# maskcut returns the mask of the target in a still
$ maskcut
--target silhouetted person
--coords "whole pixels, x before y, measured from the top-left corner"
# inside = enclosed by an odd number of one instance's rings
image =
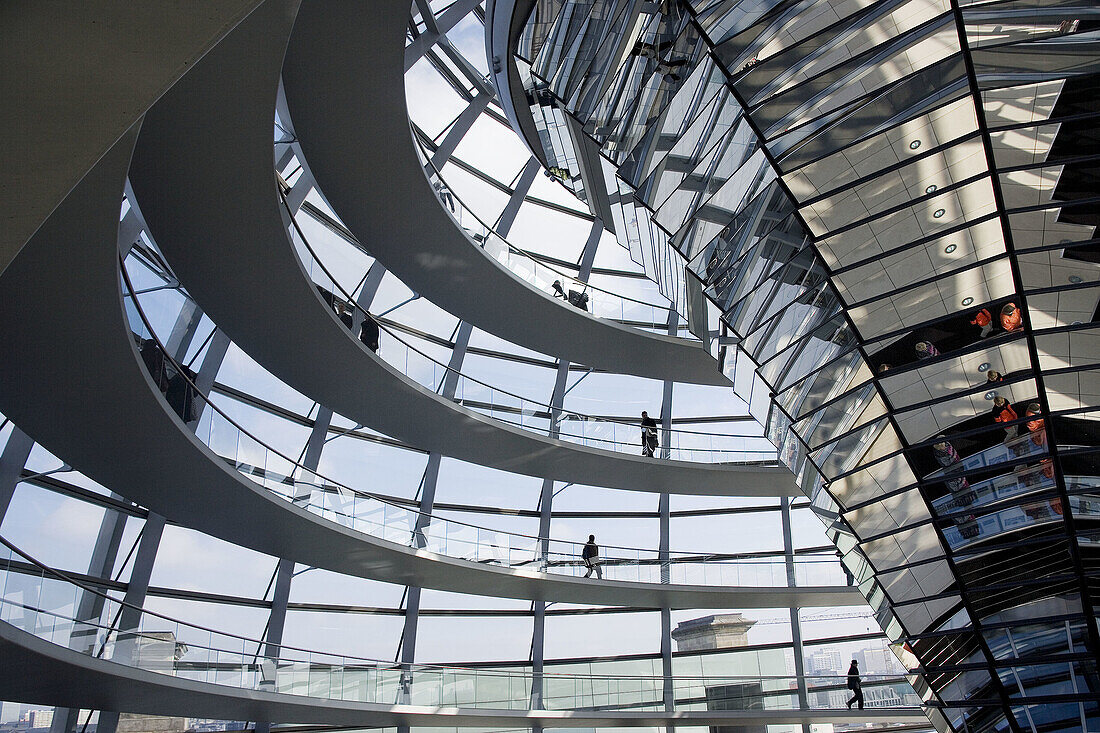
[[[563,299],[568,300],[567,296],[561,284],[560,280],[555,280],[552,285],[554,292],[554,297]]]
[[[380,331],[377,323],[373,318],[368,315],[365,318],[361,326],[359,337],[362,343],[375,353],[378,353]]]
[[[567,298],[568,302],[575,307],[581,310],[588,311],[588,305],[589,297],[587,293],[580,292],[570,289]]]
[[[602,579],[602,571],[599,560],[599,550],[598,546],[595,542],[594,535],[590,535],[588,541],[583,547],[581,557],[587,571],[584,577],[587,578],[591,577],[592,572],[595,571],[597,579]]]
[[[655,451],[659,446],[657,428],[657,424],[653,419],[649,417],[646,411],[641,412],[641,433],[642,455],[646,457],[654,457]]]
[[[853,659],[849,668],[847,675],[847,688],[853,692],[853,697],[847,701],[847,706],[850,710],[853,703],[858,703],[858,709],[864,709],[864,699],[862,691],[861,680],[857,660]]]
[[[353,317],[345,302],[341,300],[336,300],[336,312],[339,318],[350,331],[353,326]]]

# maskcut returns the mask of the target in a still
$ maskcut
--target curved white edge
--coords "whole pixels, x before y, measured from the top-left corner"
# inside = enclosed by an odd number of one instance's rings
[[[0,686],[6,700],[86,709],[231,720],[277,721],[283,723],[347,725],[370,727],[414,726],[549,727],[590,727],[692,725],[760,725],[775,724],[889,722],[924,723],[928,720],[917,708],[797,711],[774,710],[752,711],[544,711],[386,705],[249,690],[190,680],[94,658],[46,641],[5,622],[0,623]]]
[[[0,199],[0,273],[41,224],[87,172],[181,74],[261,2],[257,0],[190,0],[184,4],[132,3],[121,13],[117,0],[83,0],[78,3],[27,2],[4,5],[0,22],[0,95],[6,112],[0,115],[0,135],[7,143],[4,192]]]
[[[200,64],[146,115],[129,176],[150,232],[195,300],[248,354],[293,388],[354,420],[422,449],[502,470],[582,484],[641,491],[744,496],[802,496],[787,468],[661,460],[582,446],[536,434],[466,409],[409,379],[366,348],[346,329],[322,300],[300,262],[287,233],[288,219],[277,198],[271,143],[279,65],[262,67],[248,48],[237,59],[220,53],[217,64]],[[353,29],[368,26],[367,38],[353,37],[369,45],[381,7],[390,6],[379,25],[401,37],[408,10],[400,1],[351,3],[350,13],[335,13],[323,3],[309,3],[301,13],[326,18],[321,30],[347,22]],[[424,236],[404,231],[411,245]]]
[[[406,2],[371,0],[357,8],[341,8],[339,4],[306,5],[288,52],[283,84],[294,128],[313,176],[329,202],[366,249],[409,286],[449,312],[493,334],[536,351],[600,369],[656,379],[732,387],[708,352],[697,342],[636,329],[590,315],[530,286],[475,245],[440,203],[427,180],[411,134],[405,102],[404,41],[409,12]]]
[[[547,167],[546,154],[538,142],[538,131],[526,103],[525,95],[516,65],[512,59],[514,48],[523,29],[522,19],[526,19],[530,14],[536,0],[486,0],[485,12],[486,22],[486,53],[490,63],[490,71],[500,104],[513,129],[522,137],[529,151]]]
[[[352,531],[295,506],[242,476],[219,458],[178,419],[154,385],[137,354],[123,308],[117,268],[118,213],[136,127],[97,165],[40,229],[0,279],[0,343],[21,357],[7,363],[0,384],[0,410],[39,442],[96,481],[184,525],[258,551],[339,572],[396,583],[467,593],[609,605],[693,607],[767,606],[800,603],[819,605],[862,602],[862,598],[843,589],[733,589],[585,580],[488,566],[402,546]],[[288,34],[296,0],[271,0],[210,55],[211,65],[243,48],[262,64],[262,50]]]

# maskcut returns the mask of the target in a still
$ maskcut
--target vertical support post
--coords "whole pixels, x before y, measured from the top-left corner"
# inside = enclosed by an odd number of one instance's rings
[[[165,518],[150,511],[145,522],[124,600],[130,607],[124,608],[119,618],[115,652],[116,658],[132,657],[137,650],[137,639],[130,632],[140,624],[141,616],[140,608],[144,605],[154,565],[165,525]],[[201,365],[196,380],[196,385],[207,395],[220,368],[229,343],[228,338],[218,330],[214,336]],[[100,711],[96,733],[116,733],[119,717],[118,711]],[[189,425],[192,430],[196,429],[206,404],[205,400],[199,400],[196,418]],[[181,339],[174,357],[180,360],[186,351],[190,339]]]
[[[666,711],[675,710],[675,694],[672,665],[671,610],[667,605],[661,608],[661,648],[663,687],[663,703]],[[659,561],[661,569],[661,583],[666,584],[671,582],[670,545],[670,496],[668,492],[661,492],[659,500]],[[669,459],[671,452],[671,429],[674,381],[664,380],[661,411],[662,446],[660,450],[660,459],[665,460]],[[670,310],[667,330],[670,335],[675,335],[678,327],[678,315],[675,310]],[[669,724],[666,728],[666,733],[674,733],[674,727]]]
[[[793,607],[789,609],[792,638],[792,645],[794,661],[794,667],[798,688],[798,699],[800,708],[808,710],[808,688],[805,674],[804,653],[799,613],[799,609]],[[781,502],[781,518],[785,561],[788,587],[797,586],[797,582],[791,518],[791,497],[782,497]],[[809,733],[809,725],[804,723],[803,728],[804,733]]]
[[[4,517],[12,499],[16,488],[21,480],[22,473],[34,444],[33,440],[13,424],[11,433],[0,456],[0,521]]]
[[[506,238],[533,183],[540,167],[540,162],[536,157],[532,156],[521,171],[514,189],[507,204],[496,222],[495,230],[501,237]]]
[[[285,625],[289,595],[296,562],[287,558],[280,558],[276,568],[271,610],[269,616],[261,666],[261,688],[274,692],[277,684],[278,663]],[[317,470],[334,411],[320,404],[310,435],[307,440],[302,462],[303,467],[312,473]],[[255,733],[269,733],[270,721],[255,721]],[[308,500],[310,496],[296,486],[294,501]]]
[[[415,654],[421,594],[421,588],[408,585],[404,625],[401,640],[401,663],[403,669],[398,703],[407,703],[411,698],[413,680],[410,667],[415,663]],[[420,503],[420,512],[414,528],[413,546],[420,548],[426,544],[424,533],[429,525],[433,511],[439,471],[442,456],[437,452],[431,452],[425,471]],[[455,338],[455,343],[442,386],[442,396],[446,399],[453,399],[456,394],[461,367],[467,351],[473,325],[463,321],[459,323]],[[409,726],[398,726],[397,733],[408,733]]]
[[[430,164],[425,168],[430,176],[434,170],[440,170],[448,161],[463,138],[492,99],[493,95],[484,91],[479,94],[459,116],[433,155]]]
[[[533,622],[531,656],[532,666],[532,683],[530,697],[530,707],[534,710],[544,709],[545,613],[547,602],[540,600],[533,603]],[[548,566],[549,558],[549,544],[555,481],[546,477],[542,484],[539,505],[540,514],[539,523],[539,551],[541,555],[541,568],[545,570]],[[559,424],[569,373],[570,361],[559,360],[555,382],[551,397],[550,426],[549,437],[556,438],[559,433]],[[532,733],[542,733],[542,727],[535,726]]]

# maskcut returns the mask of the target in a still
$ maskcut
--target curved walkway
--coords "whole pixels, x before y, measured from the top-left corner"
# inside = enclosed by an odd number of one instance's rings
[[[215,718],[385,725],[412,722],[478,726],[511,719],[516,724],[546,720],[567,725],[644,725],[656,722],[706,724],[746,720],[777,723],[815,715],[830,721],[867,721],[867,711],[813,710],[790,709],[798,705],[799,678],[729,676],[671,677],[601,674],[594,675],[469,667],[394,663],[279,645],[195,625],[127,604],[40,563],[1,538],[0,573],[6,592],[0,599],[0,649],[6,662],[0,674],[0,687],[13,700],[165,715],[178,714],[176,704],[190,705],[184,714]],[[843,689],[843,675],[804,679],[815,690]],[[906,681],[897,677],[865,678],[866,686],[890,689]],[[89,616],[77,617],[78,599],[96,598],[98,611]],[[735,713],[692,710],[702,698],[720,708],[742,708]],[[645,710],[659,705],[667,691],[675,702],[669,710],[656,713]],[[880,711],[905,717],[919,711],[897,707]],[[124,609],[132,619],[133,628],[116,628]],[[743,683],[754,682],[758,691],[745,701]],[[770,708],[763,719],[746,707]],[[244,716],[229,705],[252,704]],[[97,698],[65,697],[67,689]]]
[[[165,6],[155,3],[134,3],[121,12],[115,0],[84,0],[74,4],[27,2],[4,7],[0,27],[0,99],[4,99],[0,122],[0,134],[8,145],[0,206],[0,273],[7,266],[42,223],[92,167],[177,78],[259,4],[258,0],[197,0]]]
[[[546,594],[548,599],[579,598],[608,605],[650,605],[656,600],[674,607],[757,607],[805,605],[862,605],[863,597],[853,588],[822,583],[830,569],[840,570],[834,556],[800,556],[788,566],[784,557],[741,557],[679,552],[667,552],[663,560],[656,550],[600,545],[601,575],[608,579],[585,580],[580,559],[583,543],[504,532],[420,513],[413,508],[395,505],[306,469],[293,458],[268,447],[261,438],[241,428],[217,406],[208,403],[211,433],[220,435],[219,444],[247,443],[247,456],[218,454],[220,459],[235,467],[245,486],[234,489],[252,494],[260,486],[263,497],[289,503],[349,531],[366,547],[331,547],[345,557],[354,559],[351,573],[411,585],[410,579],[427,578],[421,586],[487,595],[517,593],[519,598],[534,600]],[[142,321],[130,326],[144,337],[152,333],[139,302],[133,310]],[[254,465],[257,446],[263,451],[260,466],[281,465],[293,475],[276,474]],[[184,373],[157,340],[149,339],[146,348],[159,348],[165,363]],[[787,587],[789,569],[796,574],[797,587]],[[206,399],[192,382],[196,399]],[[233,491],[234,486],[216,486],[218,491]],[[558,581],[572,581],[572,585],[558,587]],[[363,555],[370,556],[367,565],[361,565]],[[225,440],[235,434],[245,440]],[[246,478],[256,475],[259,485]]]
[[[86,475],[157,512],[207,534],[278,557],[362,577],[452,591],[583,603],[686,607],[766,606],[789,603],[777,600],[786,592],[811,596],[815,589],[750,588],[743,589],[593,581],[482,565],[400,545],[347,529],[290,503],[246,478],[207,448],[177,419],[149,376],[136,351],[120,298],[117,252],[118,215],[128,161],[136,132],[135,128],[109,152],[40,229],[0,279],[0,341],[20,345],[24,358],[12,361],[0,382],[0,410],[32,437]],[[256,49],[256,35],[269,39],[289,31],[285,0],[269,1],[264,14],[240,29],[242,47]],[[858,595],[837,587],[821,597],[821,604],[859,603]],[[215,59],[233,50],[228,41],[211,53]],[[818,603],[812,600],[791,595],[790,603]],[[50,293],[51,307],[43,307],[43,293]]]
[[[85,709],[114,710],[160,715],[372,727],[419,726],[514,728],[541,727],[660,727],[668,725],[716,726],[818,723],[927,723],[927,719],[918,708],[870,709],[859,711],[832,710],[678,711],[556,711],[400,705],[345,701],[237,688],[224,685],[195,681],[94,658],[36,637],[5,622],[0,622],[0,655],[6,662],[0,666],[0,686],[9,700]]]
[[[801,496],[787,468],[658,460],[595,449],[541,436],[460,407],[410,379],[363,346],[324,303],[299,260],[288,238],[289,219],[279,203],[271,150],[278,64],[263,67],[247,51],[242,59],[227,57],[199,65],[147,114],[134,155],[130,180],[152,235],[195,300],[247,353],[292,387],[352,419],[412,445],[493,468],[582,484],[641,491],[744,496]],[[360,26],[354,35],[357,47],[380,27],[402,39],[407,7],[371,1],[351,8]],[[395,198],[375,192],[375,201],[385,208]],[[310,16],[327,16],[328,9],[310,4]],[[404,232],[410,243],[423,240],[425,233]],[[388,190],[400,190],[401,182],[389,181]],[[374,15],[385,20],[376,29]]]
[[[443,208],[426,177],[410,129],[405,100],[404,55],[408,8],[400,2],[369,2],[358,8],[342,8],[338,5],[304,8],[289,49],[283,82],[293,125],[310,169],[327,201],[364,246],[403,282],[449,312],[497,336],[530,349],[600,369],[656,379],[715,385],[732,386],[698,342],[647,332],[594,317],[532,287],[481,250]],[[487,293],[488,297],[471,297],[472,293]]]

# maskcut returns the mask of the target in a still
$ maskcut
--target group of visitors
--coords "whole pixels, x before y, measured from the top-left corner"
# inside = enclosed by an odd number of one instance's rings
[[[983,308],[976,312],[969,322],[980,329],[980,338],[985,338],[1002,333],[1017,333],[1023,328],[1023,310],[1015,302],[1009,302],[1000,307],[996,319],[989,308]],[[941,350],[930,338],[925,337],[913,344],[916,360],[921,361],[941,356]],[[884,374],[893,368],[894,364],[884,361],[877,368],[878,374]],[[992,372],[987,376],[990,382],[1000,381],[1001,375],[997,372]],[[948,351],[954,350],[958,346],[948,346]]]
[[[1020,330],[1023,326],[1022,311],[1015,303],[1011,302],[1001,307],[999,315],[999,322],[1003,331],[1007,333],[1013,333]],[[981,329],[980,338],[985,338],[993,334],[995,328],[994,321],[991,311],[986,308],[981,308],[974,316],[970,322]]]
[[[354,330],[354,307],[349,303],[335,296],[335,294],[320,285],[315,286],[325,301],[333,310],[342,323],[350,330]],[[364,312],[364,318],[359,330],[359,339],[365,346],[375,353],[379,352],[379,344],[380,330],[377,321],[368,313]]]
[[[571,305],[579,309],[588,312],[588,307],[589,295],[585,292],[578,291],[571,289],[566,292],[563,287],[560,280],[555,280],[552,285],[554,292],[554,297],[564,299]]]

